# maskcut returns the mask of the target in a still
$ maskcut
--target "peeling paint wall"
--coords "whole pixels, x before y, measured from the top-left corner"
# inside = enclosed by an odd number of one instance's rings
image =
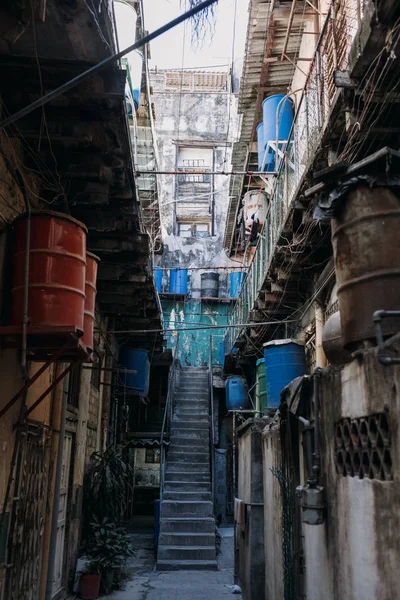
[[[224,175],[211,175],[210,205],[204,204],[204,183],[191,184],[192,193],[197,200],[195,205],[189,191],[184,192],[185,201],[181,202],[182,194],[178,176],[167,174],[161,176],[161,190],[160,205],[162,225],[163,254],[155,258],[156,265],[163,268],[163,291],[168,290],[169,270],[177,267],[189,270],[189,295],[192,300],[184,303],[174,303],[168,300],[163,301],[164,318],[168,328],[176,321],[190,323],[217,323],[226,324],[227,306],[215,304],[212,308],[212,314],[207,315],[203,305],[193,302],[201,296],[201,273],[221,267],[239,267],[228,258],[223,247],[223,237],[229,197],[229,177]],[[214,171],[229,171],[231,167],[232,144],[237,136],[237,98],[227,91],[173,89],[167,88],[166,71],[151,73],[152,98],[156,118],[155,122],[160,155],[160,171],[176,172],[180,148],[212,149],[210,169]],[[210,333],[222,338],[223,330],[193,332],[181,338],[181,358],[184,364],[202,365],[208,363],[208,346]],[[206,212],[211,226],[209,237],[179,237],[178,232],[178,221],[186,220],[200,223],[207,220]],[[227,297],[229,293],[229,271],[220,269],[219,274],[219,297]],[[214,350],[215,363],[218,364],[218,350]],[[190,312],[202,312],[205,314],[192,316]]]
[[[189,327],[212,325],[221,325],[221,328],[196,330],[195,331],[179,332],[179,356],[183,366],[208,366],[209,358],[210,334],[212,337],[212,353],[214,366],[219,364],[219,345],[223,340],[225,330],[223,326],[227,324],[229,306],[210,302],[204,303],[199,300],[190,300],[183,302],[168,301],[164,299],[163,306],[165,329],[172,329],[185,323]],[[178,334],[170,332],[167,336],[169,346],[174,348]]]
[[[305,569],[305,594],[308,599],[345,600],[389,600],[399,597],[397,567],[400,560],[400,541],[397,533],[400,526],[400,514],[398,508],[399,489],[400,439],[399,434],[400,366],[382,366],[377,359],[376,348],[364,353],[362,359],[354,361],[342,368],[330,367],[324,370],[321,379],[320,439],[321,443],[321,477],[326,503],[326,521],[320,525],[301,524]],[[266,583],[266,599],[283,598],[282,546],[283,536],[281,520],[282,502],[278,484],[271,472],[271,468],[280,467],[282,459],[279,428],[271,428],[263,433]],[[338,464],[338,425],[347,422],[349,429],[348,438],[344,434],[342,451],[345,455],[346,473]],[[400,335],[388,353],[398,355],[400,348]],[[384,415],[388,425],[375,428],[374,423],[380,423],[380,415]],[[369,423],[363,434],[360,425],[351,425],[357,423]],[[364,471],[357,466],[357,454]],[[382,459],[386,452],[390,453],[390,459]],[[382,458],[369,460],[375,453]]]

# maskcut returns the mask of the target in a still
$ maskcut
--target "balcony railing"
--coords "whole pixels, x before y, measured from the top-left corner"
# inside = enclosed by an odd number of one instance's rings
[[[360,26],[361,16],[360,1],[352,0],[341,4],[340,9],[335,13],[336,3],[332,3],[320,35],[296,112],[290,136],[283,151],[284,157],[280,162],[277,176],[273,187],[267,216],[264,227],[259,236],[257,246],[239,297],[233,308],[230,319],[230,324],[239,326],[228,328],[225,339],[225,353],[230,352],[242,329],[241,324],[248,322],[250,313],[265,281],[277,243],[283,231],[286,220],[305,175],[309,170],[319,148],[337,98],[337,92],[334,83],[334,71],[345,70],[348,64],[349,51]]]

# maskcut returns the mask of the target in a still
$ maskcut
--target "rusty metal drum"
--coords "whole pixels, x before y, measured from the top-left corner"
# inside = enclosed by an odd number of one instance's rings
[[[361,185],[348,193],[340,216],[332,221],[332,239],[338,288],[338,297],[343,338],[346,349],[356,349],[365,340],[376,338],[372,316],[375,310],[383,309],[388,310],[400,308],[400,199],[389,189],[385,187],[371,188]],[[388,335],[396,333],[400,327],[399,319],[387,319],[383,324],[383,334]]]
[[[28,316],[30,325],[35,326],[52,327],[71,326],[83,331],[85,298],[86,242],[87,229],[84,224],[67,215],[50,211],[44,212],[33,212],[31,216],[30,257],[28,292]],[[12,293],[12,312],[11,319],[12,325],[23,325],[23,305],[25,274],[25,263],[27,224],[27,216],[23,215],[15,221],[15,245]]]
[[[93,340],[95,317],[96,283],[97,279],[98,264],[100,260],[97,256],[87,251],[86,256],[86,274],[85,291],[84,320],[84,333],[82,339],[83,345],[84,343],[89,350],[93,350]]]

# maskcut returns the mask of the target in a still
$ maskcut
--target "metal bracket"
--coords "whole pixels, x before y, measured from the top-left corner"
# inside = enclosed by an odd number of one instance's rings
[[[385,318],[396,317],[400,318],[400,310],[378,310],[373,313],[373,320],[375,325],[377,344],[379,350],[378,354],[379,362],[384,365],[400,364],[400,357],[391,357],[385,354],[384,353],[384,344],[382,328],[382,320]]]

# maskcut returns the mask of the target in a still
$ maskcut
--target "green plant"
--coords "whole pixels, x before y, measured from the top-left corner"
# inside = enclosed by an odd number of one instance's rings
[[[126,509],[127,497],[132,487],[131,483],[133,476],[133,472],[130,466],[124,459],[120,450],[113,446],[109,446],[104,453],[96,452],[92,454],[89,467],[85,475],[84,484],[83,507],[83,538],[85,539],[91,536],[92,532],[91,523],[95,522],[100,523],[106,521],[119,525]]]
[[[103,518],[103,522],[94,521],[90,524],[92,529],[92,534],[85,544],[85,552],[89,560],[87,568],[92,572],[99,572],[102,576],[103,586],[108,581],[110,572],[117,570],[122,570],[126,562],[127,558],[134,556],[135,550],[130,542],[130,538],[125,528],[117,526]],[[110,588],[112,585],[112,577],[108,584]],[[107,593],[112,590],[108,589],[103,590]]]

